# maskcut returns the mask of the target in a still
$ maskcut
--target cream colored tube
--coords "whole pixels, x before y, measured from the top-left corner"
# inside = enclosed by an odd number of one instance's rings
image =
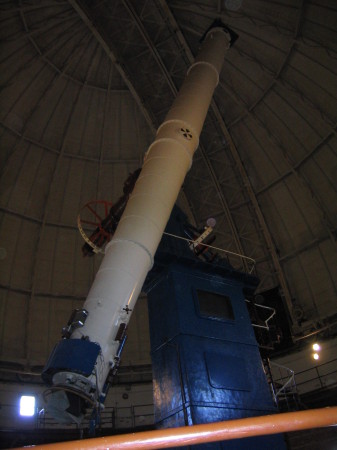
[[[71,338],[80,338],[87,335],[91,341],[101,344],[102,356],[97,362],[97,387],[100,392],[109,372],[115,363],[115,357],[119,344],[115,337],[121,323],[127,324],[147,274],[152,266],[155,253],[187,172],[191,165],[193,155],[198,145],[199,137],[219,76],[225,53],[229,46],[230,36],[223,28],[213,28],[207,35],[201,53],[189,70],[186,79],[163,124],[159,127],[156,138],[147,153],[143,167],[132,194],[112,240],[107,246],[104,259],[84,305],[89,314],[84,326],[74,332]]]

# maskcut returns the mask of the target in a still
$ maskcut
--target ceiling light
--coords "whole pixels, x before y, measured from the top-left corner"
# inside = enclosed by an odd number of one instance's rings
[[[319,344],[318,343],[314,343],[312,346],[313,350],[315,351],[319,351],[321,348]]]
[[[318,353],[314,353],[313,356],[314,359],[317,360],[319,359],[319,354]]]
[[[213,218],[208,218],[206,223],[208,227],[214,228],[216,224],[216,220]]]

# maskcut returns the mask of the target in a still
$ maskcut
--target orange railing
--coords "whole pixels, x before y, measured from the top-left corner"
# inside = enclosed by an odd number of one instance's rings
[[[144,449],[148,450],[183,446],[256,436],[275,434],[293,431],[324,427],[337,424],[337,407],[326,408],[270,415],[220,422],[175,428],[96,438],[52,444],[34,446],[34,450],[51,450],[55,449],[70,450],[135,450]]]

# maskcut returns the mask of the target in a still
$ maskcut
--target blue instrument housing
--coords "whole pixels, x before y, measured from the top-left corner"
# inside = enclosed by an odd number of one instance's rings
[[[186,242],[164,236],[156,254],[154,269],[150,272],[145,285],[148,297],[152,365],[154,389],[155,421],[158,428],[168,428],[272,414],[277,412],[265,374],[258,346],[245,302],[245,293],[254,292],[258,284],[258,279],[252,275],[237,271],[225,260],[218,259],[213,263],[197,259],[190,250]],[[286,446],[282,435],[272,435],[191,446],[190,450],[255,450],[265,448],[276,450],[285,450]],[[182,236],[185,216],[175,207],[166,231]]]
[[[63,339],[55,346],[53,351],[50,356],[48,361],[44,368],[42,375],[43,380],[50,386],[52,383],[52,379],[55,373],[66,371],[77,373],[87,377],[92,374],[98,356],[101,350],[100,346],[96,343],[80,339]]]

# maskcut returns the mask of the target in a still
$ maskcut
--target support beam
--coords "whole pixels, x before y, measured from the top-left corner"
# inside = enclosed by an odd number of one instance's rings
[[[77,0],[68,0],[70,4],[79,15],[83,21],[87,26],[104,50],[111,61],[115,66],[122,78],[125,83],[132,94],[136,102],[143,114],[149,126],[153,133],[155,133],[155,129],[153,121],[144,105],[136,91],[133,85],[121,64],[117,61],[115,56],[111,49],[90,19],[86,11],[82,7]]]
[[[230,150],[241,176],[245,187],[259,222],[266,244],[274,265],[279,283],[282,290],[282,294],[285,300],[290,316],[293,317],[292,309],[293,309],[290,290],[276,250],[272,237],[270,233],[263,214],[252,186],[237,149],[227,128],[220,112],[214,101],[212,101],[211,107],[228,144]]]

